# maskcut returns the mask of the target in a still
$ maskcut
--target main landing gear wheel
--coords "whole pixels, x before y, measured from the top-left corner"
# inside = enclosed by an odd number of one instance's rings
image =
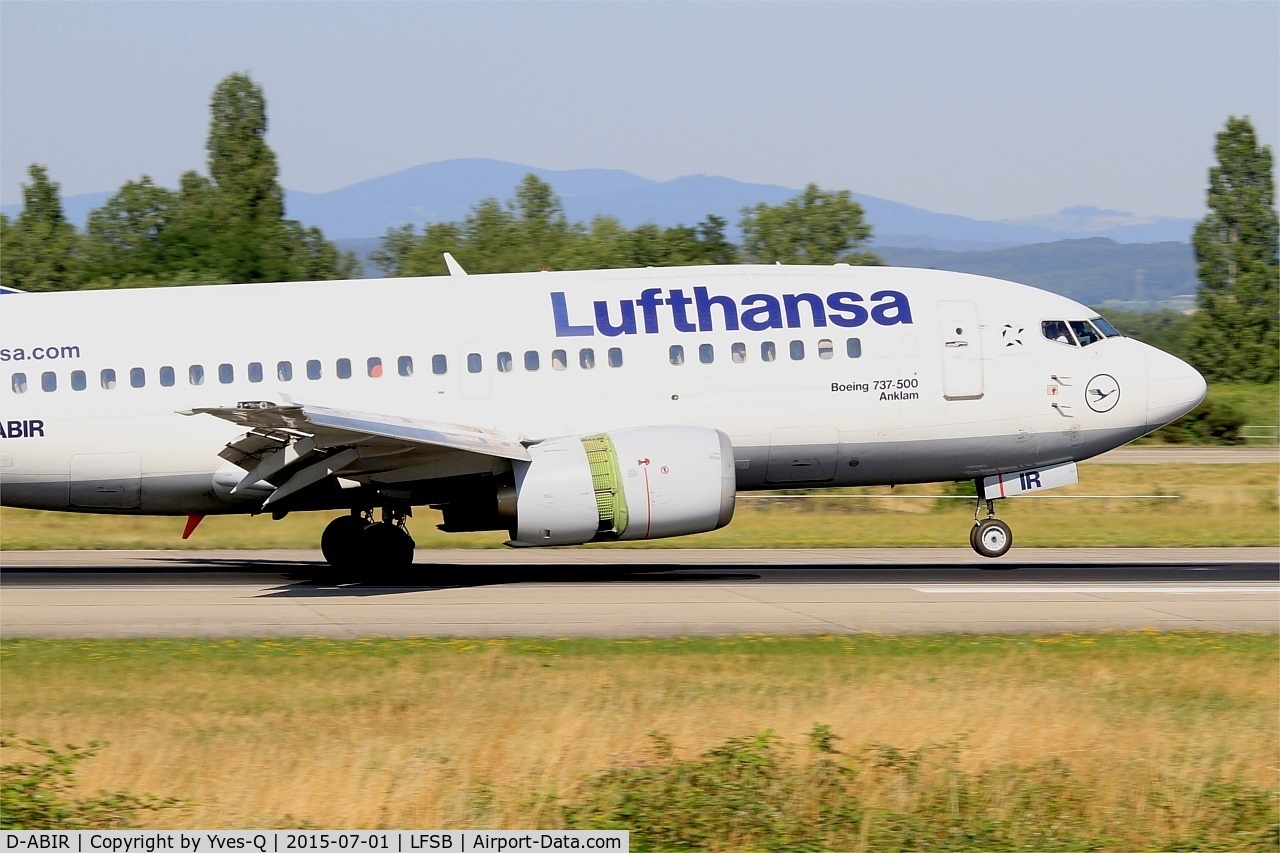
[[[402,525],[387,521],[370,524],[361,532],[360,546],[371,568],[383,573],[397,574],[408,570],[412,564],[416,544]]]
[[[335,572],[347,572],[355,568],[361,555],[361,535],[370,522],[363,515],[349,515],[336,518],[329,523],[322,534],[321,549],[324,557]]]
[[[1002,556],[1009,550],[1012,544],[1012,533],[1007,524],[997,518],[987,518],[977,523],[971,528],[970,537],[970,542],[975,551],[984,557],[995,558]]]

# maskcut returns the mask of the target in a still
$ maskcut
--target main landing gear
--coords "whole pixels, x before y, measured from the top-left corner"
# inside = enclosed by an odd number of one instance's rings
[[[979,520],[978,514],[985,499],[980,496],[976,507],[974,524],[970,531],[970,545],[979,555],[990,558],[996,558],[1004,555],[1010,549],[1013,540],[1011,531],[1008,525],[995,517],[994,500],[986,498],[987,518]],[[979,482],[979,493],[981,496],[981,482]]]
[[[343,575],[350,575],[357,570],[366,569],[372,572],[401,572],[412,566],[415,544],[405,528],[405,522],[410,513],[408,508],[383,507],[382,520],[375,523],[372,510],[353,510],[350,515],[336,518],[326,527],[321,539],[321,551],[334,571]]]

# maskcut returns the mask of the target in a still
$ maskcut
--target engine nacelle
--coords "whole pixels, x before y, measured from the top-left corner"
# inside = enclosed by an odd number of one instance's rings
[[[733,450],[727,435],[715,429],[685,426],[661,426],[622,430],[591,436],[554,439],[529,447],[532,461],[514,463],[516,509],[510,546],[534,546],[581,544],[585,542],[652,539],[704,532],[724,527],[732,519],[736,486]]]

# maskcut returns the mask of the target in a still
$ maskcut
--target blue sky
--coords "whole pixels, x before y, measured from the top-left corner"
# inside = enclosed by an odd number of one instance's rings
[[[727,2],[216,2],[41,2],[0,0],[0,202],[17,203],[28,163],[44,162],[66,195],[114,189],[144,173],[171,187],[187,168],[204,172],[209,95],[226,73],[246,71],[264,88],[283,185],[318,193],[422,163],[461,157],[488,157],[555,169],[617,167],[660,181],[695,172],[797,187],[811,181],[944,212],[990,219],[1027,217],[1082,203],[1148,215],[1201,217],[1214,140],[1229,115],[1251,115],[1262,141],[1275,149],[1280,129],[1280,2],[1088,2]]]

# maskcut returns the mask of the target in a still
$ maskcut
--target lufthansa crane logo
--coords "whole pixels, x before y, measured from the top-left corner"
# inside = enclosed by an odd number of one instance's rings
[[[1099,374],[1092,378],[1087,385],[1085,391],[1085,400],[1090,409],[1096,412],[1103,413],[1111,411],[1118,403],[1120,391],[1118,382],[1115,378],[1107,374]]]

